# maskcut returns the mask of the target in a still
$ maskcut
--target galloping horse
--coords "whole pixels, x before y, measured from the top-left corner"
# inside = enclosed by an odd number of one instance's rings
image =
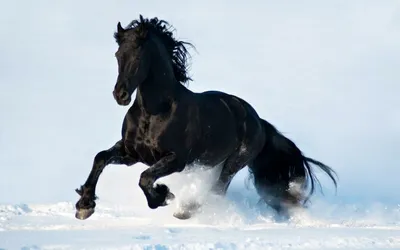
[[[226,194],[229,185],[236,173],[247,165],[258,193],[263,200],[279,213],[285,214],[291,206],[303,206],[314,192],[315,182],[319,183],[310,164],[320,168],[330,177],[336,186],[335,172],[323,163],[305,156],[294,143],[283,135],[272,125],[260,117],[250,104],[236,96],[216,91],[209,91],[201,93],[194,93],[185,87],[185,83],[191,80],[187,73],[188,46],[193,45],[175,39],[168,23],[157,18],[145,19],[140,15],[139,19],[133,21],[124,29],[119,22],[114,36],[118,45],[116,56],[118,63],[118,76],[113,95],[118,104],[125,106],[130,104],[132,95],[136,89],[136,97],[123,122],[121,139],[110,148],[100,152],[95,156],[93,166],[87,180],[76,192],[81,196],[76,205],[76,219],[86,219],[94,213],[96,195],[95,190],[100,175],[105,167],[110,164],[123,164],[129,166],[139,162],[149,166],[140,176],[139,186],[142,190],[151,209],[167,205],[167,200],[172,200],[174,196],[165,184],[155,184],[157,179],[182,171],[187,165],[196,162],[204,166],[213,167],[222,164],[222,169],[211,191],[222,196]],[[301,186],[300,192],[291,190],[292,182]]]

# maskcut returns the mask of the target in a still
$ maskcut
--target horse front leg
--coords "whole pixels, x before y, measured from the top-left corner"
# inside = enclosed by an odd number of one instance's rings
[[[84,185],[75,191],[81,196],[75,206],[77,210],[75,216],[78,219],[84,220],[91,216],[94,212],[94,209],[96,205],[95,200],[96,199],[95,192],[96,186],[100,175],[105,167],[110,164],[123,164],[129,166],[135,164],[137,161],[136,157],[129,155],[125,152],[125,148],[124,144],[122,140],[119,140],[114,146],[107,150],[102,151],[97,154],[94,159],[93,166],[89,175]]]
[[[157,184],[154,188],[154,184],[157,179],[161,178],[176,172],[180,172],[185,168],[185,163],[178,160],[177,155],[173,153],[164,157],[152,166],[143,172],[140,177],[139,185],[146,197],[148,205],[152,210],[158,207],[167,205],[167,200],[171,200],[176,197],[170,192],[168,187],[164,184]]]

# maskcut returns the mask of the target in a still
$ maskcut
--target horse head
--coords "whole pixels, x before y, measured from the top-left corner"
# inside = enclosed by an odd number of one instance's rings
[[[114,35],[119,46],[117,52],[115,53],[118,63],[118,75],[116,84],[114,88],[113,95],[119,105],[128,105],[131,101],[131,95],[136,89],[146,78],[148,74],[150,65],[150,57],[149,46],[146,46],[147,34],[143,29],[135,29],[131,28],[126,30],[122,27],[120,22],[117,23],[117,31]]]
[[[147,79],[151,70],[157,79],[157,82],[166,84],[168,80],[159,78],[169,75],[173,82],[185,83],[191,79],[187,75],[187,51],[185,45],[189,43],[175,40],[172,34],[170,25],[165,21],[155,18],[149,19],[145,19],[140,15],[140,19],[132,21],[126,28],[122,27],[120,21],[117,25],[117,31],[114,36],[119,46],[115,54],[118,62],[118,75],[116,84],[114,88],[113,95],[118,104],[123,106],[128,105],[131,101],[131,96],[136,89]]]

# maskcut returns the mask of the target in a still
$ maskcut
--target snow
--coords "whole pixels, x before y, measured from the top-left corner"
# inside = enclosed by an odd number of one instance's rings
[[[75,218],[74,201],[40,204],[0,204],[0,249],[156,249],[323,249],[400,249],[400,206],[379,203],[367,204],[351,204],[328,201],[320,196],[314,198],[309,208],[294,210],[290,219],[286,220],[279,217],[259,200],[253,187],[244,183],[234,183],[234,188],[230,189],[226,197],[222,198],[207,193],[220,168],[205,170],[196,165],[193,169],[161,179],[177,196],[168,206],[152,210],[148,208],[143,194],[137,185],[125,183],[111,184],[100,181],[96,211],[89,219],[82,221]],[[188,220],[180,220],[173,217],[173,213],[181,209],[181,204],[194,199],[203,204],[198,213]],[[145,167],[140,165],[136,168],[125,168],[137,176]],[[119,185],[131,188],[130,192],[117,192]],[[114,169],[117,173],[123,169]]]
[[[166,249],[320,249],[400,249],[400,206],[379,203],[363,204],[353,204],[333,202],[316,196],[309,208],[294,210],[290,219],[282,219],[260,201],[253,187],[246,188],[244,184],[235,183],[235,188],[231,189],[226,197],[222,198],[208,193],[209,188],[220,168],[205,170],[198,166],[179,174],[173,175],[161,180],[178,196],[168,206],[152,210],[147,207],[144,196],[137,185],[131,185],[131,192],[111,196],[104,189],[111,190],[102,183],[99,187],[96,211],[89,219],[82,221],[75,218],[75,210],[73,201],[43,204],[0,204],[0,249]],[[181,204],[194,198],[203,204],[198,213],[188,220],[180,220],[173,217],[173,213],[181,209]],[[130,169],[138,176],[142,168]]]
[[[165,210],[157,213],[147,211],[142,214],[136,213],[133,207],[123,207],[101,204],[94,215],[86,221],[81,221],[74,218],[74,204],[67,202],[53,204],[21,205],[0,205],[0,249],[358,249],[362,248],[377,249],[400,249],[400,208],[377,208],[375,212],[360,211],[354,207],[350,209],[343,207],[337,209],[344,211],[347,216],[339,215],[339,211],[335,211],[329,216],[313,216],[311,212],[304,211],[287,222],[278,222],[270,212],[265,215],[258,214],[254,211],[243,214],[234,209],[226,213],[222,210],[216,210],[212,213],[198,215],[196,219],[182,221],[175,218]]]

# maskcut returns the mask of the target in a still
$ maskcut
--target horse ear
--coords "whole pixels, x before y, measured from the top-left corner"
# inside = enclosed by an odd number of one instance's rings
[[[142,15],[141,14],[139,15],[140,21],[141,22],[143,23],[144,21],[144,19]]]
[[[118,33],[123,33],[125,31],[123,27],[122,29],[121,23],[119,22],[118,21],[117,28]]]

